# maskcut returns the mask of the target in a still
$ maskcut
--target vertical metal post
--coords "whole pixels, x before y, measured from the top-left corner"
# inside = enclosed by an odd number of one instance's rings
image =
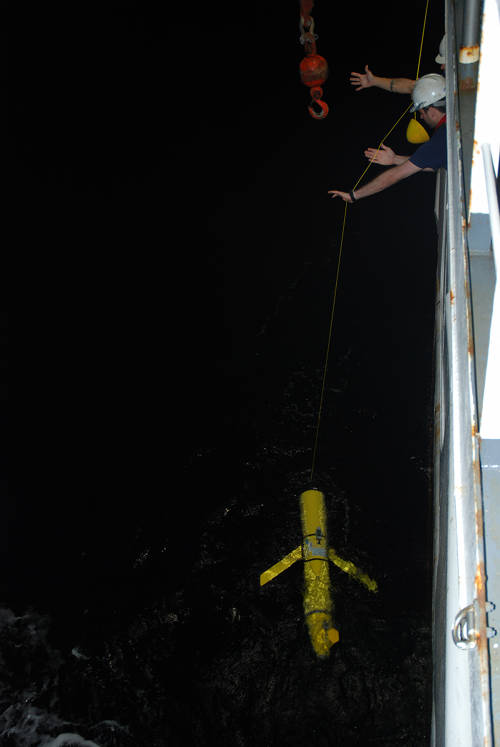
[[[479,61],[479,46],[480,16],[480,0],[465,0],[462,39],[462,43],[460,50],[459,61],[463,64],[469,64]]]
[[[469,267],[466,237],[466,211],[464,187],[464,161],[462,120],[458,97],[458,62],[456,52],[456,26],[453,0],[446,0],[447,61],[446,66],[447,131],[448,166],[447,171],[447,219],[445,253],[446,286],[442,290],[444,321],[444,355],[441,363],[448,387],[446,410],[447,427],[441,457],[439,487],[439,522],[446,516],[446,565],[434,593],[435,621],[441,628],[434,631],[439,644],[437,651],[445,656],[444,671],[435,680],[433,741],[436,747],[491,747],[492,743],[485,595],[485,569],[482,500],[475,386],[475,369]],[[445,598],[437,597],[436,592],[444,589]],[[444,541],[440,528],[440,544]]]

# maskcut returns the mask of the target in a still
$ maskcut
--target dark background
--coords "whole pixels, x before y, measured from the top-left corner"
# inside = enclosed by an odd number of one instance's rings
[[[330,76],[323,90],[331,111],[324,121],[314,121],[307,112],[308,92],[299,80],[299,3],[170,8],[132,3],[16,8],[6,25],[7,91],[4,297],[12,302],[1,323],[8,336],[9,392],[4,496],[2,602],[16,611],[31,609],[49,615],[51,644],[64,654],[78,643],[102,663],[103,649],[121,652],[121,682],[157,705],[150,734],[123,694],[100,710],[86,707],[109,674],[86,671],[84,692],[60,697],[60,709],[81,723],[129,716],[132,734],[147,733],[145,744],[296,744],[321,719],[327,744],[380,744],[424,744],[429,729],[431,537],[430,493],[433,325],[436,239],[433,215],[434,175],[421,174],[348,210],[316,481],[328,496],[330,540],[342,555],[364,566],[382,587],[376,601],[337,574],[340,641],[329,665],[314,662],[300,615],[300,569],[259,592],[258,574],[299,543],[298,495],[307,484],[342,223],[343,202],[328,200],[328,188],[351,189],[365,167],[363,148],[377,145],[408,104],[408,98],[373,89],[354,93],[348,74],[369,64],[376,74],[415,77],[425,6],[415,8],[412,21],[400,4],[340,6],[319,0],[314,9],[319,52],[329,60]],[[438,72],[434,59],[444,27],[441,8],[430,8],[420,73]],[[145,687],[126,658],[147,662],[153,651],[162,665]],[[413,152],[405,137],[407,117],[386,142],[398,153]],[[132,645],[140,618],[146,628],[140,653]],[[171,670],[184,672],[179,691],[171,685]],[[300,695],[300,679],[309,682],[309,701]],[[329,693],[331,703],[313,695],[316,688]],[[150,622],[161,608],[161,632]],[[248,683],[262,683],[260,701]]]

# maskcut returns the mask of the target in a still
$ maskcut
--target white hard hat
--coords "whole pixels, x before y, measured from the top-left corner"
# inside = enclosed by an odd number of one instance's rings
[[[439,50],[438,54],[435,59],[436,63],[441,64],[445,64],[446,62],[446,34],[445,34],[442,39],[439,46]]]
[[[413,105],[410,111],[413,112],[429,106],[444,102],[446,93],[445,84],[445,79],[442,75],[436,74],[428,74],[417,80],[413,89],[412,94]]]

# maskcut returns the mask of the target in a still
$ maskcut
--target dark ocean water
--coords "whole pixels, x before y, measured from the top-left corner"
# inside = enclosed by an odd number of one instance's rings
[[[317,481],[327,497],[330,539],[337,551],[377,578],[381,591],[375,597],[336,570],[332,571],[337,624],[342,638],[328,662],[317,662],[311,650],[302,616],[301,571],[296,567],[261,591],[257,583],[261,572],[300,542],[298,495],[308,482],[322,368],[320,351],[324,346],[326,295],[330,295],[334,261],[309,264],[287,289],[253,344],[253,360],[233,360],[226,376],[210,372],[192,388],[169,391],[167,406],[155,404],[164,378],[157,373],[152,394],[143,386],[139,413],[125,394],[142,375],[134,366],[108,397],[94,394],[87,407],[72,404],[69,414],[47,404],[28,413],[35,424],[25,456],[34,473],[28,480],[24,458],[13,486],[25,488],[17,504],[17,573],[22,585],[10,593],[16,618],[5,612],[2,653],[18,676],[6,683],[5,702],[17,706],[5,721],[4,734],[14,727],[11,744],[41,744],[41,734],[77,733],[102,745],[299,744],[312,733],[321,744],[426,744],[430,720],[430,609],[429,464],[431,380],[420,360],[430,359],[432,336],[432,302],[413,310],[423,339],[413,362],[405,360],[404,346],[409,345],[397,307],[402,299],[384,300],[393,310],[399,332],[388,322],[377,324],[356,311],[358,294],[369,295],[371,282],[347,275],[350,262],[347,254],[321,432]],[[185,453],[170,439],[193,402],[202,422],[185,436]],[[70,421],[46,446],[40,446],[49,417]],[[398,351],[392,339],[400,340],[402,360],[394,371],[382,351]],[[85,389],[80,372],[62,387],[69,402],[72,388]],[[26,720],[33,712],[41,722],[32,742]],[[66,440],[76,408],[82,430]],[[46,383],[48,403],[58,401],[52,385]],[[108,377],[115,366],[103,352]],[[184,394],[174,408],[172,394]]]
[[[295,16],[269,12],[267,27],[225,15],[223,45],[217,35],[218,25],[184,21],[184,35],[169,33],[158,17],[132,5],[83,19],[63,38],[45,16],[34,15],[15,45],[10,141],[16,163],[11,216],[16,229],[7,279],[14,303],[2,322],[9,339],[8,462],[4,501],[3,566],[0,624],[2,746],[92,744],[101,746],[296,745],[312,738],[319,745],[425,745],[429,740],[431,677],[431,492],[432,354],[435,274],[434,176],[424,174],[349,209],[314,481],[326,494],[330,544],[379,582],[376,596],[332,568],[336,623],[341,637],[328,662],[315,660],[302,617],[302,578],[299,564],[261,590],[259,574],[300,543],[299,494],[308,486],[340,236],[342,205],[327,200],[326,189],[348,183],[364,169],[362,149],[382,137],[402,111],[401,99],[371,92],[354,97],[346,80],[352,63],[335,64],[329,82],[332,110],[326,122],[314,122],[305,111],[307,93],[288,69],[289,56],[298,65]],[[272,76],[261,58],[270,29],[294,41],[269,46]],[[389,61],[370,42],[368,26],[358,37],[381,67]],[[398,153],[407,147],[402,129],[389,142]],[[328,49],[333,28],[319,37]],[[249,72],[237,61],[255,61]]]

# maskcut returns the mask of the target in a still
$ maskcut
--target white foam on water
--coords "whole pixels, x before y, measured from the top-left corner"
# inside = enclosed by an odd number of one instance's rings
[[[42,747],[101,747],[93,741],[86,740],[76,733],[67,732],[59,735],[54,739],[49,737],[50,741],[45,741],[39,746]]]

